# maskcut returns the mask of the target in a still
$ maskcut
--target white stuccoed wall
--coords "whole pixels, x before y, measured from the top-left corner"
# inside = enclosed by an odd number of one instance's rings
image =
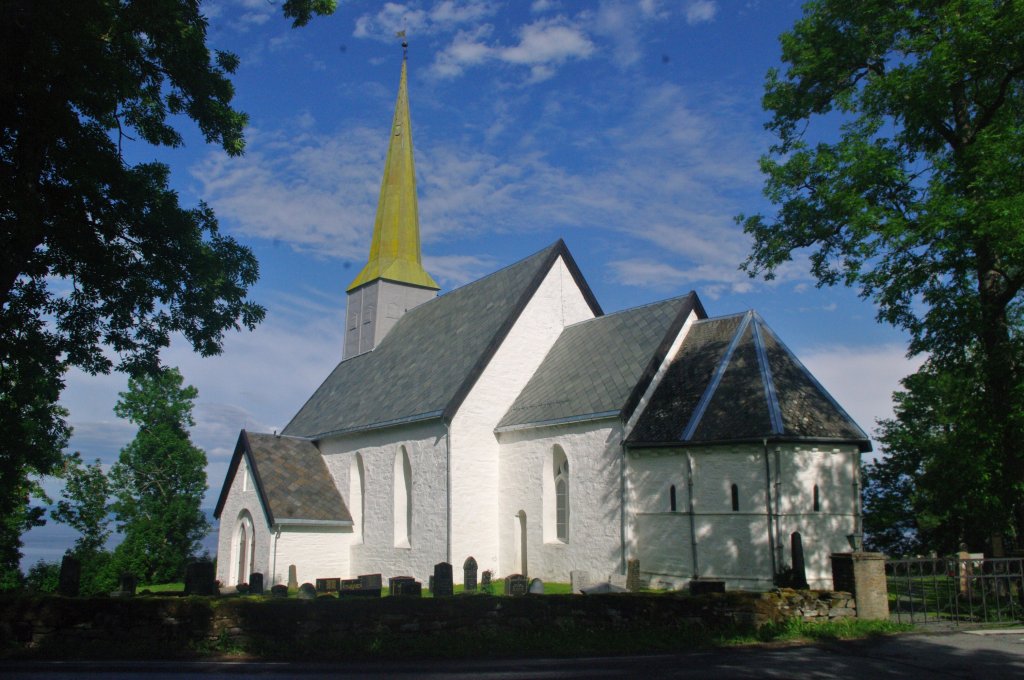
[[[654,586],[661,582],[677,585],[687,582],[694,573],[692,541],[697,541],[697,573],[702,577],[725,578],[730,589],[764,589],[772,586],[772,566],[769,533],[777,528],[769,524],[766,502],[766,473],[763,447],[750,445],[651,450],[630,453],[627,473],[630,504],[630,551],[640,559],[641,570]],[[768,448],[773,512],[778,494],[777,554],[780,568],[790,565],[790,533],[801,531],[807,576],[810,587],[831,588],[831,553],[849,550],[846,535],[854,531],[856,506],[853,474],[859,455],[855,447],[842,447],[838,450],[788,446]],[[692,459],[694,527],[691,534],[687,472],[687,455]],[[812,512],[813,484],[818,483],[822,510]],[[676,513],[669,510],[669,489],[674,483],[677,495]],[[731,484],[737,484],[740,510],[732,511]]]
[[[361,543],[351,545],[347,577],[379,572],[384,576],[412,575],[426,584],[435,564],[447,560],[446,430],[440,420],[436,420],[329,438],[319,442],[329,471],[347,506],[351,503],[350,471],[356,451],[362,454],[364,467],[364,530]],[[394,458],[401,445],[405,445],[410,460],[412,476],[412,528],[409,548],[395,548],[394,543],[393,504]],[[353,534],[347,534],[351,544]]]
[[[452,543],[452,560],[456,583],[462,580],[462,564],[469,555],[475,557],[480,571],[490,569],[505,573],[499,565],[507,561],[502,555],[498,532],[507,531],[512,520],[499,511],[499,488],[508,488],[499,471],[499,444],[493,430],[537,368],[565,326],[594,317],[564,261],[560,257],[550,270],[512,329],[467,396],[451,423]]]
[[[299,584],[308,583],[315,584],[316,578],[347,578],[350,570],[350,547],[352,539],[352,527],[325,527],[284,525],[275,536],[276,558],[273,562],[273,579],[267,586],[282,583],[287,584],[290,564],[296,565],[296,575]]]
[[[520,510],[526,511],[528,540],[527,567],[528,576],[568,583],[571,570],[587,570],[595,581],[606,579],[611,573],[622,573],[620,480],[621,424],[617,419],[600,420],[501,433],[501,463],[500,532],[502,547],[499,574],[506,575],[514,571],[515,545],[519,538],[513,519]],[[545,464],[556,444],[562,448],[569,462],[569,543],[543,540],[543,476],[551,467]]]
[[[236,540],[236,532],[239,518],[244,510],[248,510],[252,517],[255,536],[255,548],[254,563],[255,571],[265,575],[264,582],[267,583],[272,546],[270,528],[251,477],[245,491],[243,479],[248,469],[248,460],[243,456],[231,485],[218,525],[217,579],[226,586],[237,585],[237,568],[238,560]]]

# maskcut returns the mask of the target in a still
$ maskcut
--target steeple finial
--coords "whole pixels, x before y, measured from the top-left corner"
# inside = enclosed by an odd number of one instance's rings
[[[414,161],[407,87],[407,42],[403,39],[403,57],[398,93],[373,232],[369,260],[363,269],[346,290],[351,291],[365,284],[378,279],[410,284],[434,290],[441,288],[422,267]],[[397,36],[405,38],[402,30]]]

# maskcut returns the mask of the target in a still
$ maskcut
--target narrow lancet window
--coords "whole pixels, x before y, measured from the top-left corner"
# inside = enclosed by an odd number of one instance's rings
[[[738,486],[735,484],[731,484],[731,506],[733,512],[739,511],[739,501]]]

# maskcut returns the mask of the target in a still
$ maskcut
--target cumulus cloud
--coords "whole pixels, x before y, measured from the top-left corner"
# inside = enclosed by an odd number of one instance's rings
[[[406,31],[410,37],[418,35],[428,36],[452,31],[466,24],[479,22],[497,12],[497,6],[492,2],[476,0],[444,0],[435,4],[428,10],[421,8],[418,3],[403,3],[387,2],[374,14],[365,14],[357,18],[355,24],[354,36],[389,42],[393,41],[397,32]]]
[[[685,13],[688,24],[693,25],[713,21],[717,12],[717,3],[712,0],[692,0],[686,4]]]

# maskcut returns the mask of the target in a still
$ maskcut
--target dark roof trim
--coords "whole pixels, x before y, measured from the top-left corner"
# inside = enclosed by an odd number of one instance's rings
[[[782,434],[784,430],[784,425],[776,387],[773,380],[766,349],[761,336],[761,327],[760,318],[758,315],[753,326],[755,350],[761,372],[772,430],[773,434]]]
[[[625,422],[632,413],[639,403],[651,382],[664,362],[669,351],[692,312],[696,312],[697,320],[706,319],[706,312],[695,291],[691,290],[687,295],[689,304],[683,306],[673,321],[643,373],[635,385],[626,402],[618,413]]]
[[[275,526],[314,526],[337,527],[346,527],[353,526],[354,522],[351,520],[320,520],[298,519],[280,519]]]
[[[668,441],[648,442],[628,441],[624,442],[626,448],[631,449],[656,448],[660,449],[669,448],[687,448],[743,444],[762,444],[766,442],[770,444],[801,444],[856,445],[861,453],[871,452],[873,448],[870,440],[866,438],[857,440],[829,438],[802,437],[788,437],[773,435],[762,437],[705,441],[680,441],[674,442]]]
[[[618,410],[609,411],[578,415],[549,420],[518,424],[495,428],[494,432],[501,433],[528,429],[532,429],[583,422],[602,420],[620,417],[622,412]]]
[[[214,513],[214,517],[220,521],[221,515],[240,463],[244,454],[252,473],[255,489],[269,526],[273,526],[274,520],[256,464],[255,459],[251,452],[251,446],[246,432],[243,428],[240,433]]]
[[[476,363],[445,408],[442,416],[445,422],[450,424],[461,405],[495,354],[558,259],[562,258],[588,305],[595,316],[603,316],[603,311],[563,240],[559,239],[550,250],[544,262],[518,300],[514,308],[492,339]]]
[[[747,312],[738,327],[728,347],[719,362],[714,373],[690,419],[680,436],[680,440],[686,441],[692,438],[723,377],[742,336],[751,322],[752,312]]]

